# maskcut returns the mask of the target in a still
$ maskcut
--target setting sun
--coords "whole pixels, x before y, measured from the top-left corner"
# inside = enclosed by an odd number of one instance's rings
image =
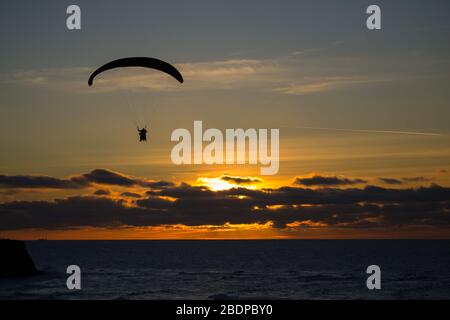
[[[218,177],[212,178],[207,177],[203,177],[197,178],[196,183],[199,186],[204,186],[213,191],[217,191],[228,190],[233,188],[237,188],[256,189],[255,183],[256,184],[263,182],[261,179],[253,177],[246,177],[232,176],[224,174]]]
[[[197,184],[205,186],[209,188],[210,190],[215,191],[229,190],[229,189],[238,187],[238,185],[224,181],[219,178],[207,178],[203,177],[197,179]]]

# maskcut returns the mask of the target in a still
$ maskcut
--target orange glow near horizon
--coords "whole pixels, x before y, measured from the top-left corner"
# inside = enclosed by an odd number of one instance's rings
[[[0,238],[6,238],[24,240],[36,240],[40,239],[53,240],[248,240],[305,239],[450,239],[450,228],[444,229],[420,226],[405,228],[400,228],[394,231],[380,228],[368,230],[345,228],[335,228],[327,227],[323,224],[313,223],[309,221],[291,223],[285,228],[281,229],[273,227],[273,222],[245,224],[204,225],[198,226],[170,225],[147,227],[134,227],[124,226],[113,228],[103,228],[85,227],[77,229],[58,230],[30,229],[7,231],[0,231]]]

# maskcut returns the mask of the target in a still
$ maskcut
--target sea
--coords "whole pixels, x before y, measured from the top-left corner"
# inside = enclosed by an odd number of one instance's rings
[[[264,240],[190,241],[178,240],[158,241],[50,241],[27,241],[27,248],[41,274],[32,277],[0,280],[0,299],[214,299],[397,299],[450,299],[450,241],[442,240]],[[66,283],[69,276],[66,272],[69,265],[78,265],[81,271],[81,290],[68,290]],[[379,265],[381,289],[368,290],[366,282],[369,276],[366,272],[369,265]]]

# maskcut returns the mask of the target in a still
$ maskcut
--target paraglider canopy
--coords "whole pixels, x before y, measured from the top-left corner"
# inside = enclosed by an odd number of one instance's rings
[[[181,83],[184,81],[182,76],[180,72],[172,65],[164,61],[155,58],[143,57],[132,57],[128,58],[124,58],[115,60],[107,63],[100,67],[91,74],[88,81],[89,86],[91,86],[95,77],[99,74],[105,71],[112,69],[126,67],[143,67],[148,68],[155,69],[170,75]]]

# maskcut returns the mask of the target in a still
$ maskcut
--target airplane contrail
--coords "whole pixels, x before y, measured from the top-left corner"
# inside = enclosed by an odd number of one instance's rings
[[[373,133],[394,134],[413,135],[430,136],[440,136],[444,135],[440,133],[420,132],[408,131],[384,130],[375,130],[353,129],[337,128],[315,127],[310,127],[302,126],[300,127],[279,127],[282,128],[298,129],[317,130],[338,131],[350,132],[361,133]]]

